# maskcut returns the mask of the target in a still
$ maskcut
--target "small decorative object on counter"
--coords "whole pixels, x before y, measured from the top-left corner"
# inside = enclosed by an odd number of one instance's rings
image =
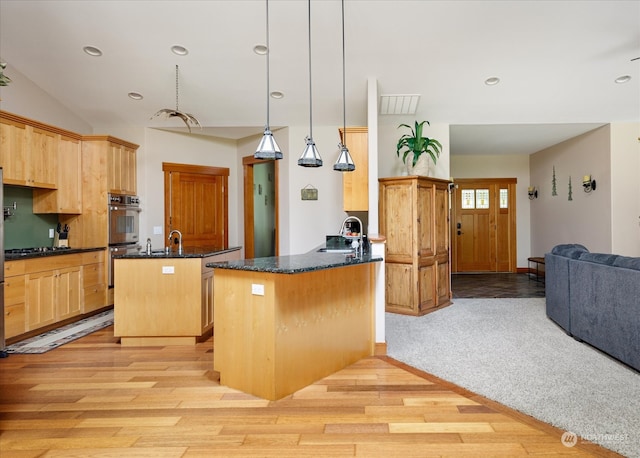
[[[146,253],[147,255],[151,255],[152,251],[152,247],[151,240],[152,239],[148,238],[146,244]]]

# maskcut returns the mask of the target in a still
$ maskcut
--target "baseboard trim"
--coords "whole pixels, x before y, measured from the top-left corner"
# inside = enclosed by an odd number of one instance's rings
[[[387,343],[385,342],[377,342],[375,343],[374,354],[376,356],[386,356],[387,354]]]

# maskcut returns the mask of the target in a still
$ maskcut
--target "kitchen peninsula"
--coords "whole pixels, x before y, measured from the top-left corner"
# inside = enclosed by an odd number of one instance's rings
[[[214,301],[213,292],[213,269],[205,265],[209,263],[240,259],[241,247],[221,248],[191,248],[185,247],[181,254],[179,251],[125,254],[114,257],[114,290],[114,335],[120,337],[122,346],[144,346],[189,345],[195,344],[196,340],[211,331],[213,324]]]
[[[306,254],[209,263],[215,272],[214,280],[215,322],[214,369],[220,373],[221,384],[270,400],[280,399],[367,356],[374,355],[374,314],[375,262],[381,262],[383,258],[366,253],[360,257],[349,254],[314,252]]]

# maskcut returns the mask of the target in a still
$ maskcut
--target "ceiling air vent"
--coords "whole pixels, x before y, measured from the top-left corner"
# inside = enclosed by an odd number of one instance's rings
[[[381,115],[396,115],[415,114],[420,97],[420,94],[380,94],[379,113]]]

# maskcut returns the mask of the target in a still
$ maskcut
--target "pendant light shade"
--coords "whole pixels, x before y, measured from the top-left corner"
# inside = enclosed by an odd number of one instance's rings
[[[342,0],[342,47],[343,73],[342,77],[343,81],[343,137],[342,142],[338,144],[340,151],[338,159],[332,168],[336,171],[344,172],[355,171],[355,164],[354,164],[346,144],[347,133],[346,126],[346,99],[345,66],[345,38],[344,15],[344,0]]]
[[[310,131],[309,136],[305,137],[306,146],[301,156],[298,161],[298,166],[311,167],[320,167],[323,163],[312,136],[312,96],[311,47],[311,2],[308,0],[308,14],[309,42],[309,107]]]
[[[276,160],[284,158],[281,151],[279,147],[268,126],[266,126],[263,136],[254,155],[254,158],[259,159]]]
[[[269,37],[269,9],[268,0],[266,0],[266,61],[267,83],[266,87],[267,105],[267,115],[265,128],[263,136],[254,155],[255,159],[275,160],[282,159],[283,156],[279,147],[270,129],[269,122],[270,103],[269,72],[269,56],[270,52]]]
[[[352,159],[347,147],[341,143],[337,144],[340,149],[340,153],[338,159],[332,168],[336,171],[347,172],[355,170],[355,165]],[[346,131],[345,134],[346,137]]]
[[[306,167],[318,167],[322,166],[322,160],[316,147],[315,143],[311,137],[305,137],[306,146],[301,156],[298,161],[298,165]]]

